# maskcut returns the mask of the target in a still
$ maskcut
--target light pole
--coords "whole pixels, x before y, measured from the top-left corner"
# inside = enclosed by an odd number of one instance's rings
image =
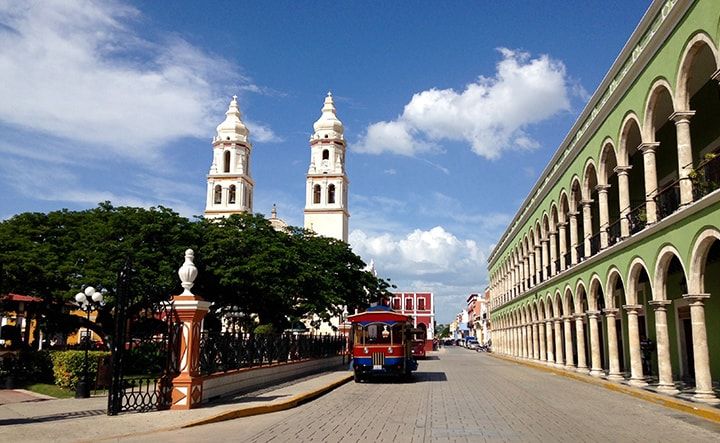
[[[83,291],[75,295],[75,300],[81,310],[85,311],[87,315],[87,321],[90,322],[90,315],[91,311],[95,310],[104,305],[102,292],[96,291],[94,287],[88,286]],[[88,351],[91,331],[86,327],[86,333],[83,339],[84,343],[84,353],[83,376],[76,386],[75,398],[89,398],[90,392],[88,377]]]

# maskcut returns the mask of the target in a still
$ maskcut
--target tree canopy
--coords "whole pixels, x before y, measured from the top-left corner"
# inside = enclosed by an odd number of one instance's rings
[[[234,306],[243,312],[256,314],[262,322],[272,324],[277,328],[285,328],[294,320],[315,315],[324,320],[337,313],[340,306],[361,307],[388,294],[389,284],[364,270],[365,264],[344,242],[318,236],[299,228],[291,228],[286,232],[276,231],[262,215],[242,214],[214,221],[202,219],[191,221],[164,207],[153,208],[115,207],[106,202],[91,210],[20,214],[0,223],[0,295],[12,292],[39,297],[44,301],[40,310],[49,325],[75,325],[83,321],[66,314],[74,296],[85,284],[107,289],[107,304],[92,327],[106,335],[110,332],[112,309],[117,291],[118,274],[126,263],[130,263],[129,291],[154,300],[165,300],[181,291],[177,272],[187,248],[194,249],[199,274],[193,292],[214,303],[214,307]]]

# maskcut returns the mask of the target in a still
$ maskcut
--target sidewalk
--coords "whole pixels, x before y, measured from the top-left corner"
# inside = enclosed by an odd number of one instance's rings
[[[86,399],[65,399],[43,400],[0,405],[0,433],[5,441],[41,441],[68,442],[110,440],[137,435],[144,435],[159,431],[172,430],[253,415],[288,409],[315,398],[352,379],[352,375],[348,370],[324,373],[273,389],[253,393],[197,409],[185,411],[160,411],[144,413],[130,413],[112,417],[106,415],[107,398],[103,396]]]

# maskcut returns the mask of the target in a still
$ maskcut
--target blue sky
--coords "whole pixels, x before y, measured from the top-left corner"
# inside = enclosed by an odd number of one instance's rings
[[[255,180],[255,211],[267,214],[276,202],[280,217],[294,225],[302,225],[310,135],[327,91],[332,89],[348,143],[347,169],[350,180],[350,245],[367,261],[374,258],[380,276],[389,278],[402,290],[435,291],[437,322],[448,322],[463,305],[468,293],[482,291],[487,284],[486,257],[647,9],[649,1],[562,2],[558,1],[276,2],[34,1],[0,4],[0,219],[27,211],[89,208],[106,199],[118,205],[168,206],[189,217],[203,213],[214,126],[222,122],[230,97],[236,93],[253,142],[252,173]]]

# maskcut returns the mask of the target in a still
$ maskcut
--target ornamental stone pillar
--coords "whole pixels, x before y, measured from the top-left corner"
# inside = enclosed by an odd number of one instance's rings
[[[547,354],[547,364],[552,365],[555,360],[554,354],[553,333],[553,319],[549,319],[545,321],[546,336]]]
[[[608,205],[608,191],[611,186],[607,184],[605,185],[597,185],[596,190],[598,191],[599,209],[600,237],[600,249],[604,249],[608,247],[609,210]]]
[[[578,242],[577,212],[569,212],[570,224],[570,238],[571,246],[570,244],[571,260],[571,265],[576,265],[578,262],[577,251],[576,246]]]
[[[618,346],[617,340],[616,317],[619,310],[615,308],[606,308],[604,311],[606,317],[608,334],[608,352],[609,366],[608,379],[615,380],[624,379],[620,372]]]
[[[192,249],[187,249],[185,255],[185,262],[178,272],[184,289],[183,293],[172,298],[172,304],[179,320],[182,324],[182,340],[180,344],[179,362],[178,366],[180,373],[172,380],[171,409],[185,410],[197,407],[202,403],[202,378],[199,372],[199,364],[201,329],[202,320],[209,310],[210,302],[205,301],[199,296],[193,294],[190,290],[197,275],[197,270],[193,263],[194,255]]]
[[[550,276],[556,275],[557,271],[556,267],[556,263],[558,259],[557,246],[557,234],[555,231],[551,231],[550,234]]]
[[[695,111],[679,111],[673,113],[669,118],[675,122],[676,128],[678,167],[678,171],[680,190],[680,202],[681,206],[692,203],[693,199],[692,182],[688,176],[693,169],[692,146],[691,140],[690,123],[691,117],[695,115]]]
[[[541,240],[542,267],[542,274],[543,280],[547,280],[550,274],[548,271],[551,266],[549,259],[549,247],[548,249],[549,238],[545,238]]]
[[[564,329],[565,353],[566,360],[565,367],[568,369],[575,369],[574,364],[573,348],[572,339],[571,322],[572,316],[563,316]]]
[[[587,372],[588,367],[587,366],[586,355],[585,340],[584,325],[583,320],[584,314],[575,314],[576,339],[578,359],[577,368],[578,372]]]
[[[535,271],[535,281],[538,285],[542,280],[541,275],[542,277],[542,271],[545,264],[542,257],[541,246],[537,243],[534,248],[535,250],[535,264],[536,262]]]
[[[592,228],[592,214],[591,205],[593,202],[593,200],[584,200],[580,203],[582,203],[583,209],[583,242],[584,246],[585,258],[586,259],[592,256],[591,239],[593,235]]]
[[[659,378],[658,389],[668,393],[677,393],[673,381],[672,370],[669,346],[669,338],[667,320],[667,306],[673,303],[669,300],[653,300],[648,303],[654,308],[655,316],[658,368]]]
[[[538,360],[540,359],[540,350],[539,339],[538,322],[533,320],[532,325],[533,347],[533,359]]]
[[[617,166],[614,170],[618,176],[618,184],[619,198],[620,214],[621,236],[623,239],[630,236],[629,221],[628,216],[632,208],[630,206],[629,179],[628,174],[632,167],[633,166]]]
[[[654,142],[650,143],[641,143],[640,148],[643,153],[646,205],[646,210],[647,224],[649,225],[657,222],[657,207],[654,199],[657,194],[658,189],[655,152],[659,146],[659,142]]]
[[[595,376],[599,376],[603,375],[600,353],[599,335],[598,330],[598,311],[587,311],[590,334],[591,366],[590,375]]]
[[[714,394],[712,384],[709,362],[709,358],[704,310],[704,300],[709,298],[710,294],[687,294],[682,297],[690,303],[690,309],[692,329],[692,335],[694,359],[694,367],[696,387],[693,399],[714,404],[720,402]]]
[[[529,276],[528,288],[531,288],[535,286],[537,282],[536,279],[536,265],[534,249],[533,247],[533,251],[529,252],[529,271],[528,278]]]
[[[560,317],[554,318],[555,346],[556,351],[555,356],[555,367],[562,367],[564,364],[563,351],[562,338],[561,325],[561,321]]]
[[[539,352],[539,360],[545,362],[547,361],[546,338],[545,321],[541,319],[538,323]]]
[[[638,312],[642,309],[642,305],[624,305],[623,308],[627,311],[628,319],[628,340],[630,357],[631,375],[629,383],[636,386],[644,386],[647,384],[644,379],[641,356],[638,323]]]
[[[566,242],[567,241],[566,230],[567,222],[563,222],[558,224],[559,236],[559,249],[560,271],[564,270],[570,265],[566,261],[567,248],[568,246]]]
[[[521,341],[522,339],[521,356],[523,358],[527,358],[528,356],[528,336],[527,325],[525,324],[520,325],[521,331]]]

